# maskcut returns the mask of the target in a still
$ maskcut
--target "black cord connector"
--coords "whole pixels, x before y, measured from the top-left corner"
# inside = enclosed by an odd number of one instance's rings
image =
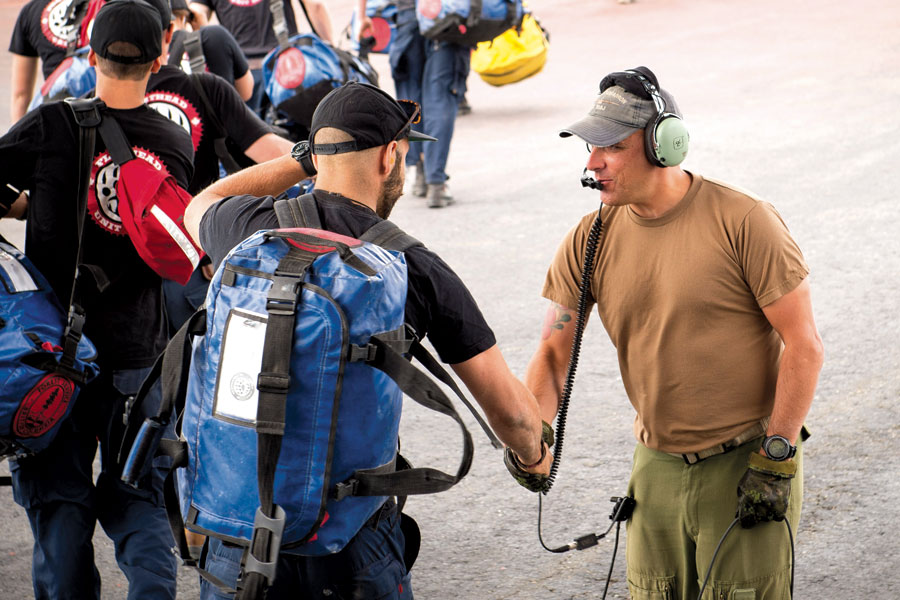
[[[623,497],[611,497],[610,501],[615,503],[609,518],[615,522],[623,522],[628,520],[631,516],[635,507],[636,503],[635,499],[629,496],[625,496]]]

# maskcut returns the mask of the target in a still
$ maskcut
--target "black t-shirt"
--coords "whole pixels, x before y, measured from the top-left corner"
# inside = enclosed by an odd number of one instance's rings
[[[494,335],[471,294],[453,270],[436,254],[424,247],[412,247],[405,252],[408,269],[408,289],[406,307],[406,321],[422,337],[427,336],[443,361],[452,364],[464,362],[496,344]],[[232,196],[209,208],[201,221],[200,232],[201,245],[216,267],[232,248],[258,230],[278,228],[278,223],[274,210],[272,197]],[[373,211],[342,196],[316,189],[314,193],[323,228],[333,232],[357,238],[381,220]]]
[[[206,63],[206,70],[223,78],[231,85],[246,74],[249,68],[247,61],[237,42],[228,30],[219,25],[208,25],[199,30],[201,45]],[[188,62],[189,58],[184,46],[185,31],[174,31],[169,49],[168,65],[181,66],[183,62]]]
[[[105,368],[136,368],[149,366],[166,345],[167,333],[160,279],[140,258],[126,234],[116,211],[115,185],[119,170],[112,162],[98,132],[92,163],[91,183],[88,195],[88,216],[84,219],[83,263],[99,267],[110,281],[109,287],[99,294],[88,278],[80,285],[82,305],[86,312],[85,333],[97,346],[99,364]],[[63,102],[51,102],[29,112],[0,139],[0,183],[31,191],[26,228],[25,253],[48,280],[64,306],[68,306],[77,247],[76,205],[77,197],[79,132],[71,112]],[[190,179],[192,153],[190,140],[180,128],[145,105],[134,109],[105,111],[104,117],[114,116],[124,131],[137,156],[168,172],[183,186]]]
[[[194,174],[187,189],[194,195],[219,177],[218,161],[213,141],[223,133],[215,131],[207,110],[191,80],[192,75],[188,75],[177,67],[165,65],[149,79],[146,101],[149,106],[182,127],[190,135],[194,150]],[[218,119],[225,130],[225,134],[243,151],[264,135],[271,132],[267,125],[247,107],[234,88],[221,78],[210,73],[202,73],[197,76]]]
[[[219,23],[227,29],[234,37],[247,58],[256,58],[264,56],[278,44],[273,28],[273,20],[267,0],[194,0],[212,9],[216,13]],[[297,33],[295,16],[290,0],[284,0],[283,5],[289,36]]]
[[[71,0],[31,0],[20,10],[10,41],[9,51],[17,55],[41,58],[43,77],[47,78],[65,57],[69,27],[65,26],[65,19]]]

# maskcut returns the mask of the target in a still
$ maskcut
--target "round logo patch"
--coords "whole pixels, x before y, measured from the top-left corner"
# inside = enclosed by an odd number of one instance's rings
[[[373,34],[376,41],[375,45],[372,50],[376,52],[379,52],[385,49],[391,41],[391,31],[389,23],[383,18],[377,17],[372,19]]]
[[[286,50],[278,56],[275,71],[275,76],[278,83],[286,89],[293,89],[301,85],[305,77],[306,71],[306,64],[305,59],[302,53],[299,49],[293,47]]]
[[[41,30],[46,39],[54,45],[61,48],[67,48],[67,39],[69,32],[73,27],[66,25],[66,15],[72,0],[52,0],[45,7],[41,16]]]
[[[104,151],[94,159],[92,166],[88,197],[88,212],[92,219],[102,228],[115,235],[126,235],[118,210],[118,202],[117,185],[120,174],[120,168],[112,160],[108,152]],[[136,157],[144,160],[151,165],[158,171],[162,171],[168,176],[168,171],[162,162],[154,153],[135,146],[132,149]]]
[[[239,7],[251,7],[260,4],[263,0],[229,0],[230,4]]]
[[[154,110],[183,128],[191,137],[195,152],[199,145],[203,131],[202,121],[196,108],[186,99],[178,94],[162,91],[153,91],[145,95],[145,103]]]
[[[12,434],[22,438],[30,438],[37,437],[47,432],[64,416],[75,391],[74,383],[70,380],[57,374],[48,374],[39,381],[26,395],[16,412],[12,426]]]
[[[243,401],[249,400],[252,396],[256,388],[255,383],[249,375],[245,373],[237,373],[231,378],[230,385],[230,391],[232,395],[236,400]]]
[[[420,0],[417,4],[420,14],[426,18],[431,19],[435,19],[440,14],[442,6],[441,0]]]

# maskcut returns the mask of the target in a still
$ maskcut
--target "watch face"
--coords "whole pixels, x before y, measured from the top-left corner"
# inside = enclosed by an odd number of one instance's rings
[[[764,450],[769,458],[775,460],[784,460],[789,456],[791,447],[790,443],[784,438],[780,436],[773,436],[765,439]]]

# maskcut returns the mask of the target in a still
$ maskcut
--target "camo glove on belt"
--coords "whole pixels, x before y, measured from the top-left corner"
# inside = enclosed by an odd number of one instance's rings
[[[517,483],[532,492],[542,492],[546,489],[549,482],[548,476],[529,472],[511,449],[507,447],[504,454],[504,464]],[[552,426],[542,420],[542,441],[541,462],[545,458],[547,448],[553,446],[555,442],[554,434]]]
[[[738,508],[736,517],[740,520],[741,526],[748,529],[759,523],[775,520],[780,521],[784,519],[789,503],[791,487],[791,480],[795,476],[797,465],[794,461],[774,461],[754,451],[750,456],[748,468],[738,485]]]

